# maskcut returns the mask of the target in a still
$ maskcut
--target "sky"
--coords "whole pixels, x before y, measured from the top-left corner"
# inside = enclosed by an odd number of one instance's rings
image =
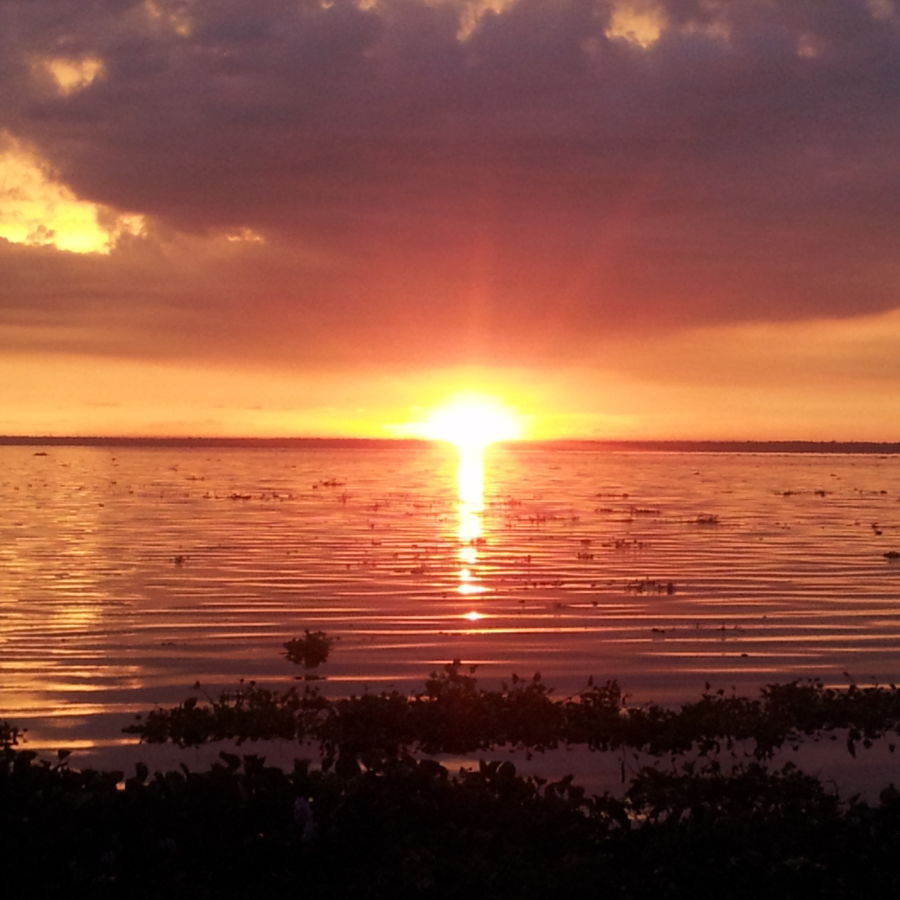
[[[481,391],[520,411],[533,438],[900,440],[900,5],[894,0],[253,0],[0,0],[0,434],[391,436],[457,391]]]

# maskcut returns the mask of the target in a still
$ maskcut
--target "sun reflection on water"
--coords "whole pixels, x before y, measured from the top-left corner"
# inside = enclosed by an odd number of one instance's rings
[[[458,534],[459,542],[458,557],[460,565],[457,592],[464,595],[484,593],[487,589],[478,579],[477,569],[479,545],[483,542],[484,480],[484,447],[471,446],[459,446],[459,457],[457,471],[458,493]]]
[[[403,427],[405,431],[431,440],[446,441],[455,447],[458,453],[457,477],[458,541],[458,563],[456,592],[464,596],[484,593],[489,589],[480,581],[477,567],[480,547],[483,543],[484,481],[484,452],[493,443],[520,439],[524,432],[524,421],[518,413],[495,398],[475,392],[460,392],[441,405],[432,409],[426,420]]]

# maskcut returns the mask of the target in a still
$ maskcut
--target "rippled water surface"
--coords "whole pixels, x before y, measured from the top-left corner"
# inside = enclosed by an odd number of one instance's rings
[[[236,448],[0,447],[0,670],[0,714],[29,727],[32,743],[113,744],[133,712],[179,701],[198,680],[213,691],[242,677],[286,685],[296,673],[281,653],[284,640],[320,628],[339,639],[324,672],[330,692],[344,693],[392,685],[414,692],[431,670],[455,658],[475,664],[486,681],[539,671],[562,695],[583,685],[588,675],[617,678],[636,699],[695,699],[704,683],[749,688],[765,682],[815,675],[830,683],[900,678],[900,564],[884,555],[900,549],[900,457],[815,454],[689,454],[491,447],[483,460],[462,460],[445,445],[337,448],[326,445],[285,450]]]

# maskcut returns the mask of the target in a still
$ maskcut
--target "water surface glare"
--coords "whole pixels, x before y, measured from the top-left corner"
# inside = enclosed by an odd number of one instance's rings
[[[634,700],[676,701],[696,698],[705,682],[748,691],[765,682],[815,676],[830,684],[900,678],[900,565],[884,555],[900,549],[900,457],[842,454],[612,452],[523,446],[488,448],[482,467],[460,471],[452,447],[423,446],[258,448],[0,447],[0,580],[0,715],[29,728],[32,745],[115,745],[132,712],[181,701],[199,679],[210,693],[243,677],[286,686],[297,673],[281,654],[284,640],[320,628],[339,639],[323,674],[335,695],[393,686],[415,692],[429,672],[456,657],[476,665],[487,683],[539,671],[562,697],[584,685],[588,676],[617,678]]]

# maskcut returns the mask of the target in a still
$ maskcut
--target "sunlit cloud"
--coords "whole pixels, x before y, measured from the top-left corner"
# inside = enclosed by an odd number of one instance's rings
[[[620,0],[613,8],[605,35],[611,39],[619,39],[642,48],[650,47],[659,40],[666,23],[665,11],[651,0]]]
[[[687,36],[697,35],[709,41],[714,41],[725,46],[731,42],[732,30],[727,20],[722,16],[714,16],[704,20],[689,19],[678,28],[680,34]]]
[[[190,36],[193,25],[191,10],[193,3],[189,0],[144,0],[144,9],[150,21],[169,30],[177,36],[185,38]]]
[[[225,234],[225,239],[231,243],[265,243],[264,236],[249,228],[241,228],[230,231]]]
[[[108,253],[118,237],[125,234],[136,235],[144,231],[144,217],[137,215],[110,215],[99,206],[79,199],[44,166],[39,159],[14,140],[7,140],[5,150],[0,153],[0,237],[13,243],[35,246],[51,246],[57,249],[77,253]],[[109,225],[100,224],[104,219]]]
[[[459,20],[459,28],[456,37],[461,41],[467,40],[477,28],[484,16],[490,13],[501,13],[515,4],[516,0],[469,0],[463,4]]]
[[[867,8],[874,19],[883,22],[897,21],[898,15],[896,4],[893,0],[865,0]]]
[[[60,94],[66,96],[75,93],[88,87],[103,73],[104,68],[102,60],[96,57],[86,56],[78,58],[58,57],[49,57],[41,60],[41,64],[47,73],[51,75]]]
[[[810,59],[814,59],[818,57],[823,53],[827,46],[826,42],[814,35],[806,34],[801,34],[797,40],[797,55],[803,58]]]

